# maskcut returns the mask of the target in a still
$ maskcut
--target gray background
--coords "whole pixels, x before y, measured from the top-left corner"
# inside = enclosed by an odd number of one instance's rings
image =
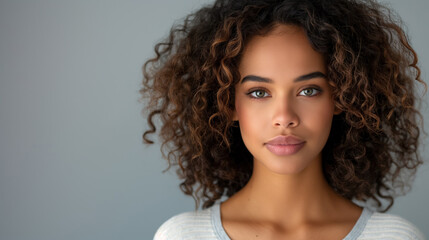
[[[142,104],[138,103],[142,63],[153,55],[153,45],[167,34],[174,21],[180,19],[210,0],[113,1],[79,0],[75,1],[53,0],[2,0],[0,4],[0,240],[103,239],[151,239],[159,225],[174,214],[193,209],[194,205],[192,198],[184,196],[178,188],[178,181],[173,171],[161,174],[166,165],[159,152],[159,144],[147,147],[142,144],[141,135],[146,127],[146,122],[141,115]],[[419,54],[424,80],[428,78],[429,61],[428,0],[391,0],[387,2],[402,16],[408,28],[412,43]],[[414,223],[428,236],[429,196],[427,183],[429,179],[429,170],[427,163],[419,172],[413,190],[407,196],[398,198],[394,208],[389,212],[401,215]],[[424,112],[426,126],[429,118],[427,108]]]

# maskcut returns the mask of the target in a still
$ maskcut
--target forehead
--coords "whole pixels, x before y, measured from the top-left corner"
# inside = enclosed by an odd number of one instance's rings
[[[308,71],[318,71],[325,72],[326,67],[323,56],[313,49],[303,29],[299,27],[291,25],[279,25],[266,35],[262,36],[256,36],[252,37],[245,47],[242,56],[239,66],[240,72],[249,74],[257,72],[266,76],[277,73],[291,76],[304,74]]]

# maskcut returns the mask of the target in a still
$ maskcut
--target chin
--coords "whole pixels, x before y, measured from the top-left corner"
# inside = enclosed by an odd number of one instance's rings
[[[280,160],[276,159],[269,163],[261,163],[265,166],[266,170],[267,170],[273,173],[283,175],[292,175],[299,174],[305,171],[308,167],[310,163],[304,163],[301,161],[288,160],[282,159]]]

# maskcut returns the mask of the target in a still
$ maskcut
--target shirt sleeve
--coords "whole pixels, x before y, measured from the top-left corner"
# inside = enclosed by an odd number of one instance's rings
[[[379,213],[375,213],[371,219],[368,222],[364,232],[363,236],[360,237],[363,239],[369,238],[380,239],[396,239],[419,240],[424,240],[426,239],[422,232],[413,224],[409,221],[399,216],[394,215],[390,214]]]
[[[181,216],[177,215],[172,217],[162,224],[157,230],[154,236],[154,240],[176,240],[180,239],[181,234],[180,232],[179,221],[180,217]]]

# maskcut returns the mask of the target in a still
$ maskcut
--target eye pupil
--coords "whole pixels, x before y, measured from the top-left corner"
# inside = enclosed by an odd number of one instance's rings
[[[256,91],[256,96],[259,97],[263,97],[264,96],[264,92],[259,90],[260,91]]]
[[[306,89],[304,93],[307,95],[311,95],[313,93],[313,89]]]

